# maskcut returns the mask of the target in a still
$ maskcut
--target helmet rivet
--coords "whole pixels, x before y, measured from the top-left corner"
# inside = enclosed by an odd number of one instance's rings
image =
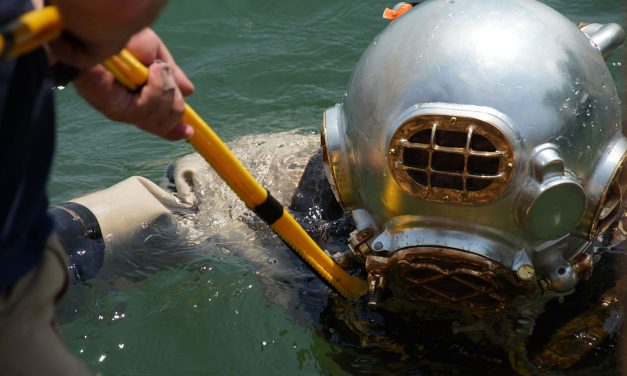
[[[451,117],[450,119],[450,123],[452,124],[456,124],[457,120],[457,118],[455,117]]]
[[[395,148],[391,148],[390,150],[389,148],[389,153],[390,155],[394,155],[396,152]]]
[[[378,241],[376,242],[375,242],[373,246],[375,249],[376,250],[380,250],[384,247],[383,246],[382,242]]]

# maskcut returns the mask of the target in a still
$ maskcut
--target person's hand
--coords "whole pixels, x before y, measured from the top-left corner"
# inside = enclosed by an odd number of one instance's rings
[[[169,140],[176,140],[190,137],[193,133],[191,126],[180,122],[184,109],[184,102],[183,97],[191,94],[194,90],[194,86],[177,65],[169,52],[159,37],[150,29],[146,28],[131,38],[126,48],[150,69],[147,83],[138,92],[132,92],[116,82],[114,76],[101,65],[97,65],[80,73],[74,81],[77,91],[95,108],[112,120],[134,124],[141,129]]]
[[[53,4],[58,7],[63,21],[64,34],[49,45],[55,57],[68,64],[80,68],[88,68],[104,60],[121,50],[126,44],[130,37],[149,25],[157,16],[161,8],[165,4],[165,0],[53,0]]]

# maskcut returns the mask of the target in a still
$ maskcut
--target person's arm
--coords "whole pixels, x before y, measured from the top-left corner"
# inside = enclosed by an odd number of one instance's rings
[[[55,221],[55,230],[70,259],[71,270],[77,281],[85,281],[96,276],[102,267],[106,264],[106,260],[118,252],[131,249],[144,242],[147,237],[153,234],[174,231],[178,225],[177,213],[189,213],[194,210],[188,205],[180,203],[171,192],[165,190],[143,177],[133,176],[108,188],[88,194],[54,206],[48,209],[48,215]]]
[[[107,58],[116,53],[125,46],[130,37],[149,25],[156,18],[166,0],[53,0],[52,4],[57,6],[62,17],[65,31],[63,36],[51,44],[56,57],[66,63],[79,68],[87,68]]]

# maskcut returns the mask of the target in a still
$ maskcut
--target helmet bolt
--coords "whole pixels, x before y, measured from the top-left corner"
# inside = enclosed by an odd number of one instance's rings
[[[531,279],[534,277],[535,273],[534,267],[528,264],[524,264],[518,268],[517,273],[518,277],[522,280],[526,281]]]
[[[368,277],[368,287],[369,297],[368,306],[375,308],[379,306],[381,302],[385,282],[384,277],[378,274],[370,274]]]

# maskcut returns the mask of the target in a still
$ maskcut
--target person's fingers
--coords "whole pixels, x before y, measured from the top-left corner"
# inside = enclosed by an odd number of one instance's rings
[[[163,137],[169,140],[174,141],[182,139],[187,139],[191,137],[194,133],[193,129],[190,125],[182,123],[178,123],[165,137]]]
[[[178,123],[178,119],[172,117],[172,113],[165,109],[173,104],[176,92],[176,87],[174,80],[171,76],[171,69],[168,63],[157,61],[149,67],[149,77],[147,82],[140,92],[134,106],[136,110],[132,112],[137,116],[132,122],[136,124],[141,128],[149,131],[163,137]]]
[[[149,80],[140,92],[135,105],[136,110],[132,112],[137,116],[132,122],[142,129],[146,130],[161,137],[169,139],[179,139],[184,137],[190,133],[184,125],[179,125],[184,109],[184,100],[175,80],[172,65],[169,63],[158,61],[149,67]]]
[[[95,108],[111,119],[117,121],[125,121],[126,112],[133,99],[133,94],[124,87],[117,83],[114,76],[102,65],[97,65],[89,69],[82,71],[74,80],[74,86],[84,99]]]
[[[174,76],[177,83],[181,92],[184,97],[191,95],[195,91],[195,87],[191,81],[178,65],[174,64],[173,68],[174,70]]]
[[[132,37],[131,37],[126,46],[127,49],[141,62],[146,65],[149,65],[156,60],[158,55],[163,53],[159,52],[160,47],[158,42],[159,38],[153,30],[149,28],[144,28]],[[167,59],[161,59],[165,61]]]
[[[174,78],[180,89],[183,96],[191,95],[195,89],[194,85],[176,63],[173,57],[163,42],[159,38],[151,28],[146,28],[132,37],[126,47],[138,60],[148,66],[158,59],[172,64],[174,71]],[[155,41],[158,41],[155,49]],[[152,48],[147,48],[148,45]]]
[[[180,122],[185,109],[185,103],[181,91],[177,89],[175,92],[174,100],[172,104],[171,111],[175,117],[179,118],[179,122],[165,135],[165,139],[172,140],[187,139],[193,135],[193,129],[190,125]]]

